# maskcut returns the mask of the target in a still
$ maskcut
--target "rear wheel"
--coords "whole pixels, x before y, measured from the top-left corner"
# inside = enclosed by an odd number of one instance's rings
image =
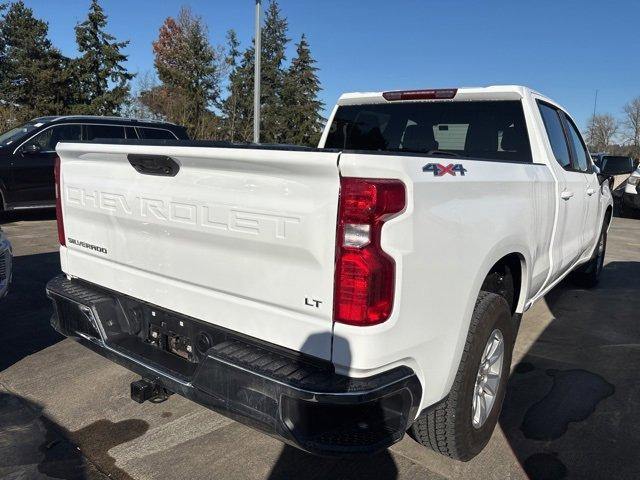
[[[581,286],[588,288],[594,287],[598,284],[603,268],[606,251],[607,235],[606,225],[603,225],[597,246],[592,257],[588,263],[583,266],[573,274],[573,280]]]
[[[463,461],[468,461],[480,452],[487,444],[497,423],[501,408],[509,375],[514,338],[510,309],[506,300],[500,295],[482,291],[477,300],[462,357],[452,389],[446,398],[422,412],[411,427],[411,434],[420,443],[444,455]]]

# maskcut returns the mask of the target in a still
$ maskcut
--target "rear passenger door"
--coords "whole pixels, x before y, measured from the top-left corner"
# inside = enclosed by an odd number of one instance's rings
[[[586,205],[585,218],[585,222],[583,230],[583,253],[594,247],[596,242],[599,237],[601,227],[600,222],[600,195],[597,194],[600,189],[600,183],[594,171],[593,165],[585,143],[579,131],[571,119],[565,113],[564,117],[565,125],[571,145],[573,154],[576,160],[576,166],[583,174],[585,178],[585,184],[584,197]]]
[[[555,161],[550,162],[550,166],[554,171],[558,180],[557,188],[558,202],[558,216],[554,241],[552,248],[552,274],[551,281],[556,280],[574,265],[583,252],[583,231],[587,207],[586,194],[587,184],[584,172],[580,170],[579,164],[573,153],[573,149],[569,134],[566,127],[565,114],[554,106],[544,102],[538,101],[539,109]]]

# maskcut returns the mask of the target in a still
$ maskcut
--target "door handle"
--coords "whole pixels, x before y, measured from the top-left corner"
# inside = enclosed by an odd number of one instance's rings
[[[574,196],[574,193],[571,191],[563,191],[560,196],[561,196],[562,199],[567,200],[568,200]]]
[[[164,176],[168,176],[172,177],[176,176],[180,169],[179,164],[172,158],[167,156],[140,154],[128,154],[127,158],[129,162],[139,173],[147,175]]]
[[[588,187],[586,191],[587,195],[592,196],[596,191],[596,189],[595,189],[591,187],[589,189]]]

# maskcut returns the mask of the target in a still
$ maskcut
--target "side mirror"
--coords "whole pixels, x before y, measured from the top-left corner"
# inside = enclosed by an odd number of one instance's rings
[[[604,157],[602,162],[601,173],[607,176],[611,176],[627,174],[631,174],[635,170],[632,158],[626,157],[611,157]]]
[[[24,155],[31,155],[39,153],[41,151],[41,147],[39,145],[35,144],[27,144],[21,148],[21,153]]]

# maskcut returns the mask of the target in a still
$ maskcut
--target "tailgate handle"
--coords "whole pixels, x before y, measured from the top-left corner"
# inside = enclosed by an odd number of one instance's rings
[[[141,174],[161,176],[176,176],[180,168],[179,164],[172,157],[158,155],[136,154],[128,154],[127,158],[130,164]]]

